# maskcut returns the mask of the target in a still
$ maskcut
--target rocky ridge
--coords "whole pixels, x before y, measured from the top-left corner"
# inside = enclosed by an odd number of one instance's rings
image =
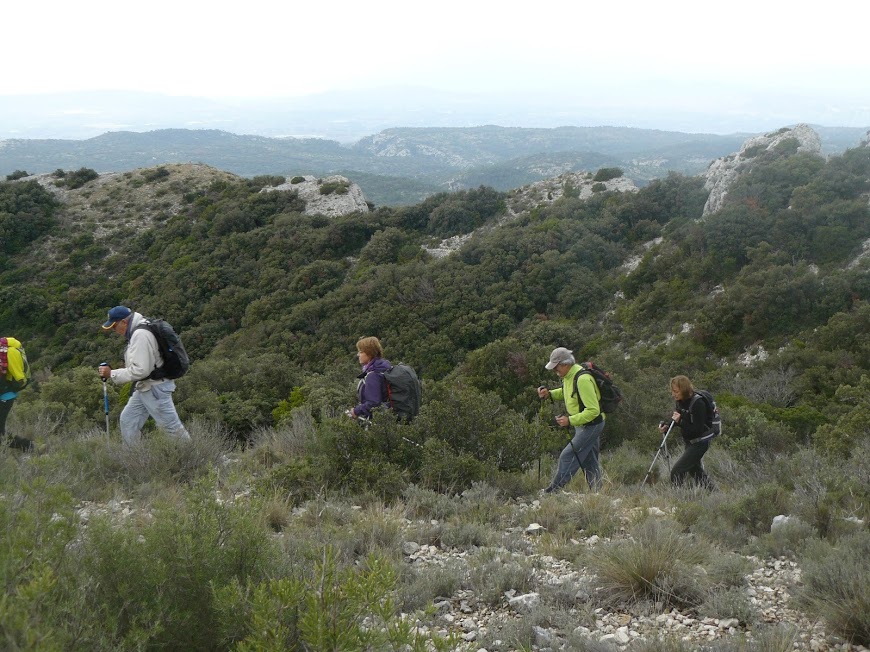
[[[566,172],[555,177],[536,182],[508,192],[506,199],[506,214],[498,221],[499,225],[516,218],[519,214],[536,207],[549,205],[567,196],[573,196],[585,200],[600,192],[638,192],[638,188],[631,179],[622,176],[604,181],[595,181],[593,172]],[[447,256],[459,250],[475,233],[456,235],[445,239],[436,245],[423,247],[432,257],[439,258]],[[483,232],[492,229],[493,225],[485,225],[475,232]]]
[[[736,179],[750,170],[756,158],[764,152],[775,150],[788,140],[793,139],[798,142],[797,153],[821,154],[821,141],[817,133],[806,124],[800,124],[792,128],[784,128],[774,132],[751,138],[744,142],[738,153],[720,158],[712,162],[704,174],[705,188],[711,192],[703,210],[703,217],[722,208],[729,189]]]

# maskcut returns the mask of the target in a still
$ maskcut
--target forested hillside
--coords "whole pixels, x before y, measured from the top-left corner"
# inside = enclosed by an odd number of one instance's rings
[[[0,329],[27,340],[34,367],[43,370],[36,395],[117,354],[117,345],[94,327],[109,307],[122,302],[170,320],[182,333],[196,365],[180,392],[184,412],[217,415],[240,434],[273,421],[272,411],[295,390],[317,397],[316,387],[330,388],[332,408],[350,400],[353,344],[360,335],[381,336],[390,357],[414,364],[434,389],[496,392],[500,400],[528,416],[537,408],[527,389],[545,380],[541,363],[548,347],[562,343],[617,370],[630,398],[617,440],[645,429],[668,401],[661,389],[667,377],[679,371],[703,378],[740,414],[760,413],[798,442],[823,432],[826,447],[856,434],[843,431],[855,406],[835,399],[839,388],[858,387],[870,361],[862,348],[863,325],[870,314],[866,265],[859,258],[868,237],[868,147],[832,157],[773,155],[732,187],[726,208],[699,222],[706,194],[699,179],[673,174],[633,194],[600,193],[585,201],[569,198],[530,210],[496,228],[482,231],[457,253],[445,259],[429,259],[420,246],[492,223],[505,213],[504,195],[485,188],[435,196],[418,205],[332,219],[303,216],[293,193],[259,193],[271,178],[237,179],[225,175],[198,189],[173,186],[184,206],[177,215],[143,224],[129,208],[122,226],[115,218],[125,204],[124,189],[152,185],[158,198],[171,195],[165,175],[146,171],[112,189],[99,230],[92,218],[76,217],[33,180],[2,183],[3,260]],[[70,395],[65,414],[81,413],[87,402]],[[756,361],[749,366],[738,362],[748,352]],[[73,192],[88,194],[88,182]]]
[[[281,175],[243,179],[203,165],[161,166],[102,176],[87,168],[33,177],[21,172],[0,183],[0,330],[25,342],[35,380],[17,399],[9,430],[37,440],[37,455],[0,454],[0,527],[13,538],[0,554],[10,598],[0,605],[0,623],[10,649],[150,649],[518,649],[613,650],[634,640],[638,652],[829,650],[839,641],[870,642],[867,602],[870,372],[870,146],[827,158],[800,152],[781,129],[776,146],[755,150],[729,187],[721,209],[704,217],[705,179],[673,173],[634,192],[606,190],[622,171],[608,167],[589,175],[591,197],[566,180],[560,192],[524,189],[503,193],[488,187],[433,195],[419,204],[333,218],[304,214],[305,203]],[[121,360],[122,340],[99,327],[117,303],[172,322],[194,361],[174,396],[193,441],[180,446],[150,431],[141,447],[118,443],[117,418],[131,389],[109,385],[109,432],[97,364]],[[534,388],[558,382],[543,366],[556,345],[611,371],[626,400],[607,420],[601,449],[607,484],[601,494],[574,491],[533,501],[566,434],[551,425],[560,405],[540,402]],[[638,486],[648,470],[656,484],[663,470],[647,468],[662,439],[656,424],[672,410],[667,380],[678,373],[715,393],[725,425],[707,457],[719,491]],[[414,365],[424,381],[422,413],[408,426],[382,414],[365,430],[342,414],[355,398],[357,338],[378,335],[390,360]],[[453,236],[469,236],[455,252],[435,259],[426,250]],[[770,524],[778,515],[789,515],[777,532]],[[670,644],[652,643],[665,630]]]

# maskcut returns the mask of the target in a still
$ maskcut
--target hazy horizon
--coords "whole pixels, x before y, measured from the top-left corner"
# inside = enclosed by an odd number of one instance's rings
[[[870,128],[870,118],[866,123],[822,105],[800,114],[786,106],[770,106],[763,112],[736,109],[715,111],[696,104],[677,108],[645,101],[641,108],[554,97],[552,93],[520,97],[514,94],[478,94],[435,91],[419,87],[398,86],[367,91],[333,91],[297,98],[231,99],[180,97],[148,92],[102,91],[70,92],[7,97],[0,105],[0,139],[85,139],[120,131],[144,132],[162,129],[218,129],[232,133],[270,137],[315,137],[350,143],[390,128],[474,127],[488,125],[529,128],[582,127],[610,126],[709,134],[762,133],[801,122],[828,127]]]
[[[546,0],[532,5],[491,5],[444,0],[436,6],[412,6],[397,0],[376,0],[363,4],[337,0],[328,6],[250,0],[241,11],[227,11],[198,0],[183,3],[155,0],[146,7],[98,0],[76,3],[45,0],[40,3],[12,3],[1,13],[8,28],[0,45],[0,55],[6,63],[0,83],[0,137],[88,137],[109,131],[208,127],[264,135],[314,135],[347,141],[393,126],[622,126],[702,133],[757,133],[797,123],[862,128],[870,126],[870,51],[864,46],[870,6],[834,0],[812,11],[781,8],[779,4],[735,0],[726,6],[667,0],[657,4],[627,0],[618,6]],[[89,94],[91,100],[77,104],[69,94]]]

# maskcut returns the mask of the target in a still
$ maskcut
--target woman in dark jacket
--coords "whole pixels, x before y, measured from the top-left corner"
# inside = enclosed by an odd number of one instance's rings
[[[702,458],[709,448],[712,437],[712,431],[708,423],[706,402],[696,393],[690,379],[682,374],[671,379],[670,384],[671,393],[676,402],[672,418],[674,424],[680,427],[685,444],[685,450],[671,471],[671,480],[674,486],[682,486],[688,474],[697,484],[711,490],[713,485],[702,464]],[[660,427],[663,433],[669,425],[665,424]]]
[[[363,337],[356,343],[358,359],[362,367],[362,372],[358,377],[360,381],[357,388],[358,404],[347,413],[350,417],[369,419],[372,414],[372,410],[388,400],[386,381],[383,374],[391,368],[391,363],[383,357],[383,348],[377,337]]]

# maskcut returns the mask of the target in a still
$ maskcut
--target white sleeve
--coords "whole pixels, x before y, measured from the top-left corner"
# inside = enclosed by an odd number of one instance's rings
[[[138,328],[132,335],[125,354],[125,368],[112,370],[111,377],[114,383],[121,384],[146,379],[158,365],[159,354],[155,336],[145,328]]]

